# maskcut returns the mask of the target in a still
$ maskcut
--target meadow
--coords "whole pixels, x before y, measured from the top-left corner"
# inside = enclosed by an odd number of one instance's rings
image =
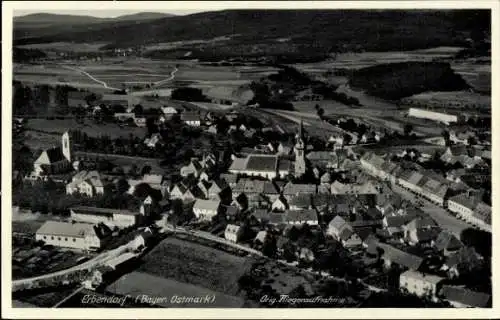
[[[167,238],[157,246],[143,258],[145,263],[139,267],[138,271],[165,278],[173,279],[177,281],[207,288],[208,289],[230,295],[235,295],[239,292],[238,281],[241,276],[246,272],[251,265],[250,261],[246,258],[239,257],[225,252],[198,244],[173,238]]]

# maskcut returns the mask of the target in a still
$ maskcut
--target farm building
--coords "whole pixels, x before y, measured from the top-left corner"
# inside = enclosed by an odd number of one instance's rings
[[[121,228],[137,225],[142,220],[143,216],[140,212],[135,212],[123,209],[114,209],[93,207],[81,206],[70,208],[71,219],[82,222],[93,223],[103,223],[107,225],[115,226]]]
[[[140,103],[140,98],[135,96],[130,95],[110,94],[104,94],[99,102],[99,104],[103,104],[112,106],[113,105],[120,105],[130,107],[134,106]]]
[[[456,115],[449,114],[431,111],[423,109],[415,108],[410,108],[409,111],[408,115],[411,117],[433,120],[434,121],[441,122],[445,124],[455,123],[458,122],[458,116]]]
[[[59,247],[65,247],[86,250],[98,250],[102,244],[102,235],[100,235],[99,228],[92,224],[82,223],[74,223],[54,221],[46,221],[38,230],[35,237],[37,241],[41,240],[47,244]]]

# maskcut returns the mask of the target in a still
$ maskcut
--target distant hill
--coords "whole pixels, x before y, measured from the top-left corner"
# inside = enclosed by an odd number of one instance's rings
[[[21,16],[14,18],[14,39],[33,37],[46,36],[63,32],[87,31],[87,28],[91,26],[97,27],[97,29],[106,28],[112,28],[117,27],[116,22],[125,22],[127,23],[140,21],[142,22],[171,17],[175,15],[155,12],[142,12],[137,14],[124,15],[112,18],[104,18],[82,15],[52,14],[50,13],[38,13]]]
[[[490,11],[486,10],[443,10],[437,11],[419,10],[266,10],[229,10],[163,18],[145,21],[115,21],[110,24],[91,25],[91,30],[82,28],[60,29],[57,33],[41,36],[30,36],[25,32],[20,40],[15,31],[16,44],[40,43],[59,41],[90,42],[105,42],[112,43],[107,48],[133,46],[165,42],[188,40],[206,40],[224,36],[232,36],[229,40],[205,47],[196,47],[206,55],[211,53],[215,56],[258,54],[277,54],[294,52],[313,53],[356,51],[399,51],[444,46],[469,46],[468,38],[489,32]]]

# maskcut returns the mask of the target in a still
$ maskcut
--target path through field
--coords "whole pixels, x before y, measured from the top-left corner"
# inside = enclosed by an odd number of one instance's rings
[[[103,85],[104,88],[114,90],[121,90],[121,89],[108,86],[106,82],[102,81],[97,79],[87,72],[81,69],[69,66],[63,66],[64,68],[79,72],[85,75],[91,79],[92,80],[102,85]]]

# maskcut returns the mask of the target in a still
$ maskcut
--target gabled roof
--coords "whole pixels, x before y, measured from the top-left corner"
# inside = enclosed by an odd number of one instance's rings
[[[201,121],[201,119],[200,114],[199,114],[195,112],[183,112],[181,115],[181,120],[184,121]]]
[[[431,218],[427,216],[425,217],[417,217],[412,220],[408,223],[406,225],[407,228],[411,230],[412,229],[420,229],[424,228],[437,227],[437,223]]]
[[[220,205],[220,201],[216,200],[211,200],[197,199],[194,204],[193,209],[199,209],[212,210],[216,210],[218,209]]]
[[[94,226],[95,225],[84,223],[77,223],[54,221],[47,221],[37,230],[36,234],[41,234],[66,237],[84,238],[87,236],[96,236],[98,235]]]
[[[312,204],[312,199],[310,194],[301,194],[294,196],[290,201],[290,205],[293,206],[299,207],[306,208],[310,207]]]
[[[287,222],[308,221],[316,221],[318,220],[316,211],[314,210],[310,210],[304,209],[306,210],[288,210],[284,212],[285,218]]]
[[[385,218],[387,223],[387,227],[390,228],[396,228],[401,227],[409,222],[415,218],[415,216],[411,215],[404,215],[400,216],[386,216]]]
[[[60,147],[55,147],[57,148],[53,148],[45,150],[45,151],[47,154],[50,163],[55,163],[66,159]]]
[[[369,163],[375,167],[380,169],[385,161],[382,157],[378,156],[375,154],[371,152],[367,152],[362,156],[360,160],[364,161],[368,163]]]
[[[263,185],[263,190],[262,192],[267,195],[276,195],[280,193],[279,191],[273,182],[267,181],[265,181]]]
[[[249,155],[248,160],[246,164],[246,170],[253,171],[268,171],[275,172],[277,169],[278,161],[278,157],[273,155]]]
[[[225,180],[228,184],[236,183],[238,179],[238,176],[234,174],[226,173],[220,175],[220,178]]]
[[[378,246],[385,251],[383,255],[384,259],[388,259],[392,262],[408,268],[412,270],[418,270],[424,260],[420,257],[416,256],[398,249],[390,245],[382,243],[379,243]]]
[[[438,236],[436,240],[435,245],[436,249],[440,251],[444,250],[448,250],[452,251],[460,249],[463,245],[461,241],[454,235],[446,231],[442,231]]]
[[[443,285],[440,291],[440,295],[447,300],[460,303],[466,305],[474,307],[482,308],[487,307],[490,303],[491,299],[491,295],[485,293],[473,291],[463,287],[454,286],[450,285]]]
[[[444,278],[434,275],[424,273],[415,271],[413,270],[407,270],[400,275],[401,277],[405,277],[415,279],[426,282],[436,284],[437,284],[445,279]]]
[[[448,201],[457,203],[471,210],[474,210],[479,202],[480,202],[480,199],[474,195],[469,196],[469,194],[468,193],[464,193],[451,197]]]
[[[313,184],[296,184],[289,182],[289,183],[285,185],[283,192],[286,195],[295,195],[301,193],[311,194],[315,194],[317,190],[317,186]]]
[[[330,222],[328,226],[329,228],[333,228],[337,230],[338,231],[340,231],[346,224],[347,223],[341,216],[337,215],[337,216],[333,218]]]
[[[263,209],[255,209],[255,210],[252,214],[251,212],[251,216],[253,216],[258,220],[269,220],[270,218],[270,212],[267,211],[269,210]]]

